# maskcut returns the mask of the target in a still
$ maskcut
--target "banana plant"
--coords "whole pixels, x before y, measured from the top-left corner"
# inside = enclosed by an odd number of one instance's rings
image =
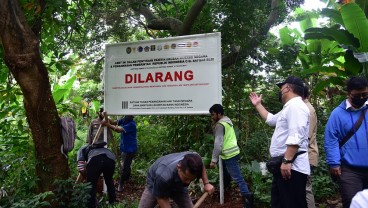
[[[342,85],[346,77],[354,75],[363,75],[368,77],[368,21],[364,12],[365,8],[365,4],[361,0],[359,4],[350,1],[342,5],[338,10],[330,9],[324,9],[321,14],[330,18],[332,22],[337,23],[331,27],[315,28],[317,27],[306,29],[304,39],[309,40],[328,41],[332,45],[341,49],[340,52],[341,57],[336,57],[336,60],[331,59],[327,66],[318,66],[314,68],[306,69],[304,73],[314,73],[317,71],[331,73],[330,76],[325,77],[324,81],[319,83],[318,89],[322,89],[332,84],[337,85]],[[364,8],[362,9],[359,5],[360,5]]]
[[[322,93],[322,90],[331,83],[335,85],[343,85],[343,80],[335,77],[336,73],[340,77],[348,76],[339,68],[343,68],[344,62],[344,49],[340,47],[337,42],[330,38],[326,38],[304,39],[302,34],[296,29],[292,29],[285,27],[280,30],[280,38],[282,45],[297,45],[299,52],[297,57],[302,65],[301,74],[308,78],[309,85],[313,91],[313,94]],[[298,8],[295,12],[296,12],[300,28],[304,32],[316,27],[319,14],[315,12],[306,12]]]

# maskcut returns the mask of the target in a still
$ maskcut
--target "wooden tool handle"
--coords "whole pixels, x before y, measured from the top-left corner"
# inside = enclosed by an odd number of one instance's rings
[[[193,208],[198,208],[203,202],[208,195],[208,192],[205,192],[199,199],[195,204]]]
[[[102,125],[100,123],[100,125],[96,134],[93,140],[92,144],[93,144],[97,141],[101,134],[103,129]],[[107,112],[103,112],[104,120],[108,121],[108,119]]]

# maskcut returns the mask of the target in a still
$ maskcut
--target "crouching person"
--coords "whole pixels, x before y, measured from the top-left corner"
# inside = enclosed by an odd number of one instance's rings
[[[79,149],[77,155],[78,171],[85,177],[87,182],[91,183],[92,188],[90,192],[90,197],[88,201],[88,208],[94,208],[97,206],[96,201],[96,189],[98,180],[102,172],[107,188],[108,196],[110,205],[114,203],[116,199],[115,189],[113,181],[113,176],[115,169],[115,164],[116,158],[114,154],[108,149],[104,147],[107,144],[104,142],[102,143],[84,146]]]
[[[201,157],[199,154],[192,152],[182,152],[178,153],[175,153],[164,156],[156,160],[151,166],[147,172],[147,183],[139,204],[139,208],[153,208],[157,204],[162,208],[169,208],[171,207],[169,199],[171,198],[180,208],[192,208],[193,204],[189,195],[187,187],[193,180],[201,178],[204,185],[204,190],[210,194],[214,193],[214,187],[209,183],[206,171]]]

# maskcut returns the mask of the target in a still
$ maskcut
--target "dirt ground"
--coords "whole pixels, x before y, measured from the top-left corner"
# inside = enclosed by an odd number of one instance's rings
[[[217,189],[214,194],[207,197],[206,198],[199,208],[242,208],[243,204],[241,196],[238,190],[234,189],[229,191],[225,192],[224,199],[224,204],[219,204],[219,192]],[[117,192],[117,201],[122,201],[124,200],[128,202],[139,201],[144,189],[144,186],[135,184],[131,181],[125,185],[123,192]],[[320,206],[317,202],[316,208],[320,207],[331,208],[340,208],[342,207],[340,199],[329,199]],[[194,205],[198,199],[201,196],[193,198]],[[262,208],[256,206],[253,208]]]
[[[212,195],[206,197],[206,198],[201,205],[200,208],[242,208],[243,203],[242,202],[242,198],[241,200],[240,194],[234,193],[226,193],[224,197],[226,199],[225,200],[224,204],[220,204],[219,201],[219,191],[214,191],[216,192]],[[132,183],[127,183],[124,188],[122,192],[116,192],[117,194],[117,200],[121,201],[125,200],[126,201],[136,201],[140,199],[142,192],[143,194],[144,186],[142,185],[136,185]],[[196,203],[200,196],[198,197],[193,198],[193,203]]]

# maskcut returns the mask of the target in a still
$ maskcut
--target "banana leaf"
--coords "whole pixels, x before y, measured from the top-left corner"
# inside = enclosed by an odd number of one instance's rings
[[[321,13],[322,16],[328,17],[333,20],[337,23],[343,26],[345,26],[340,12],[334,9],[333,9],[326,8],[322,10]]]
[[[330,28],[325,27],[323,28],[310,28],[305,31],[306,33],[304,38],[307,39],[319,39],[324,38],[322,39],[334,40],[338,42],[339,44],[355,46],[353,47],[357,48],[359,47],[359,41],[351,34],[348,31],[340,29]]]
[[[368,21],[364,13],[360,7],[355,3],[350,3],[343,5],[341,8],[341,12],[342,18],[345,24],[345,28],[356,38],[358,39],[360,43],[360,47],[358,49],[359,52],[368,52]]]

